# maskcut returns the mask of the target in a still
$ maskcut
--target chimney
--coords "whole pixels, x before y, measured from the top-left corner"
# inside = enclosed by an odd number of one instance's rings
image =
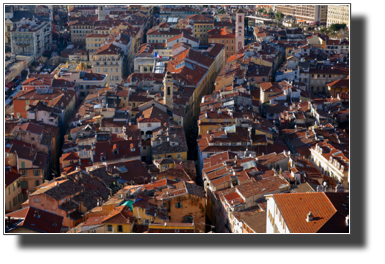
[[[307,215],[306,221],[309,222],[313,220],[313,216],[310,210],[309,213]]]

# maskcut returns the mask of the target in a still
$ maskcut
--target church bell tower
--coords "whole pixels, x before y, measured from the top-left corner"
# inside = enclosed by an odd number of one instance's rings
[[[164,105],[166,105],[169,109],[173,109],[173,78],[170,72],[168,70],[163,80],[164,92]]]

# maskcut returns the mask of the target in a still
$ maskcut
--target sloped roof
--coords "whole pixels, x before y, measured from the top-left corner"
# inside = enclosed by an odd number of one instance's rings
[[[316,233],[320,232],[325,233],[332,233],[336,232],[341,233],[345,233],[350,231],[345,224],[345,218],[349,213],[349,202],[348,193],[322,193],[317,192],[313,193],[298,193],[278,194],[274,194],[273,197],[284,219],[287,226],[291,233]],[[306,221],[307,215],[310,211],[313,216],[313,220],[308,222]]]
[[[13,218],[23,219],[14,227],[11,229],[16,229],[20,227],[28,228],[29,229],[43,233],[60,233],[61,225],[62,227],[63,217],[58,215],[42,210],[32,207],[26,207],[14,212],[5,215],[6,218],[10,217]]]

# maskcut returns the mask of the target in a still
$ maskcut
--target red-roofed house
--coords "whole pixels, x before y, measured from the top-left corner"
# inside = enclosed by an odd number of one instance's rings
[[[172,49],[174,44],[179,43],[185,43],[190,44],[192,48],[196,48],[199,47],[199,39],[196,38],[183,32],[181,34],[171,38],[167,39],[167,47],[168,49]]]
[[[63,217],[59,215],[36,208],[32,207],[26,207],[14,212],[5,215],[6,221],[5,233],[60,233],[63,221]]]
[[[349,233],[349,193],[340,192],[336,193],[312,192],[314,193],[291,193],[267,195],[267,210],[266,233]]]

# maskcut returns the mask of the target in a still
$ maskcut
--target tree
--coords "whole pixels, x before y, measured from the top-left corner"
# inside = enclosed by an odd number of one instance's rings
[[[207,13],[205,12],[200,13],[203,15]]]
[[[275,12],[275,18],[280,21],[280,20],[284,18],[284,16],[281,12],[277,12],[276,14]]]
[[[218,11],[218,14],[224,14],[226,12],[222,9]]]
[[[284,16],[281,12],[277,12],[276,14],[275,12],[275,16],[276,20],[281,21],[282,20]]]
[[[261,14],[263,12],[264,8],[258,8],[257,10],[258,14]]]
[[[332,24],[329,29],[334,32],[334,31],[338,31],[342,29],[345,29],[346,28],[346,24]]]
[[[323,33],[327,31],[328,30],[324,27],[323,26],[320,30],[321,33]]]

